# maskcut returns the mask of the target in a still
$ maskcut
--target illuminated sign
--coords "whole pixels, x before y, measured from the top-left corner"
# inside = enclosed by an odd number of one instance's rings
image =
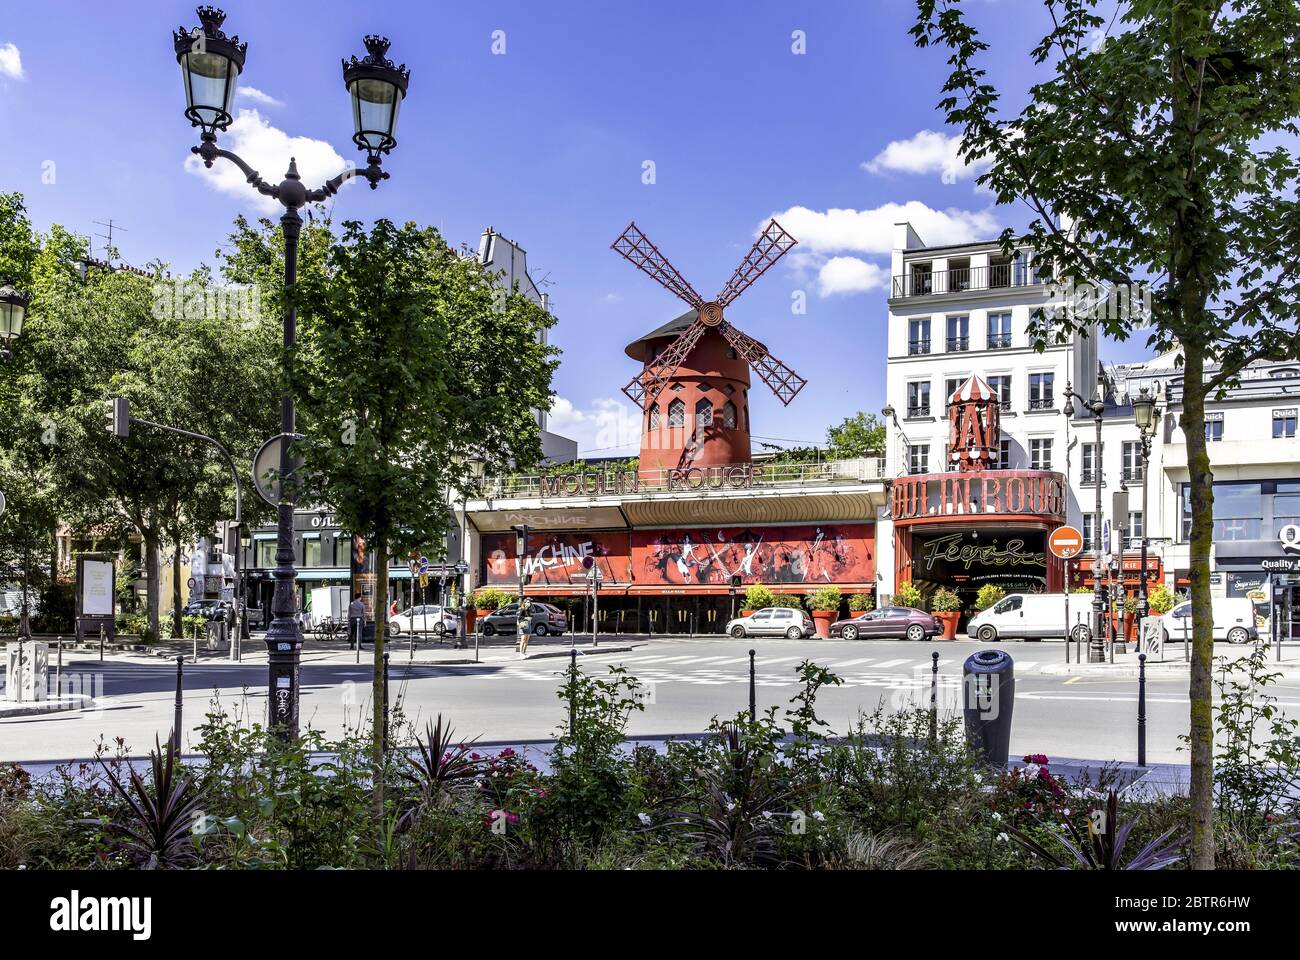
[[[1065,482],[1060,474],[1044,471],[971,471],[962,473],[929,474],[896,478],[893,482],[891,511],[894,521],[953,519],[975,516],[1020,515],[1064,519],[1066,496]]]
[[[930,570],[937,561],[959,564],[967,570],[976,564],[987,566],[1042,566],[1045,562],[1045,554],[1028,552],[1023,539],[1010,539],[1003,548],[996,543],[983,544],[967,542],[964,534],[952,534],[934,539],[926,544],[923,559],[925,569]]]

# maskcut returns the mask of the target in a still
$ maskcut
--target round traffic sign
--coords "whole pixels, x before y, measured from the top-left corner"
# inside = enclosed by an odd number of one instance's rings
[[[1057,528],[1048,535],[1048,547],[1052,554],[1058,558],[1069,561],[1082,552],[1083,546],[1083,534],[1078,528],[1066,525]]]
[[[279,476],[280,464],[280,451],[283,438],[280,434],[263,443],[255,455],[253,462],[253,483],[258,494],[267,502],[273,506],[278,506],[281,499],[281,485]],[[294,457],[289,473],[290,477],[303,464],[302,457]]]

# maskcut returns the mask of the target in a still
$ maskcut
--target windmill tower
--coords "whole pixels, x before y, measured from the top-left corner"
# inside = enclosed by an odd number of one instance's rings
[[[724,318],[724,310],[762,274],[772,267],[797,242],[773,218],[715,299],[706,302],[632,222],[611,248],[689,305],[689,311],[628,345],[626,355],[643,364],[643,369],[623,390],[642,410],[641,469],[647,471],[663,468],[749,463],[751,459],[748,391],[751,367],[786,406],[808,382],[770,354],[767,347],[737,329]]]

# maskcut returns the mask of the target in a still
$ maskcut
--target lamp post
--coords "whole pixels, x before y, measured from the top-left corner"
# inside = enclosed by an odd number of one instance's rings
[[[1159,414],[1154,399],[1144,386],[1132,403],[1135,420],[1140,432],[1140,444],[1142,468],[1142,535],[1140,540],[1141,562],[1139,585],[1139,618],[1148,617],[1148,573],[1147,569],[1149,512],[1147,499],[1149,462],[1152,442]]]
[[[29,297],[19,292],[12,280],[5,280],[0,285],[0,362],[8,362],[12,356],[11,345],[21,333],[27,310],[30,302]],[[29,572],[30,550],[25,546],[22,576],[22,596],[18,632],[20,659],[24,643],[31,639],[29,612]],[[0,496],[0,513],[3,513],[4,504],[3,496]]]
[[[1068,381],[1064,394],[1067,402],[1062,412],[1066,417],[1073,417],[1075,413],[1074,405],[1076,401],[1083,410],[1092,414],[1095,426],[1095,458],[1093,476],[1095,484],[1095,509],[1093,529],[1094,583],[1092,637],[1089,647],[1089,662],[1100,662],[1104,659],[1103,616],[1106,605],[1101,544],[1102,504],[1102,433],[1105,383],[1104,370],[1098,362],[1097,375],[1097,398],[1089,400],[1074,392]]]
[[[290,444],[295,435],[295,408],[291,385],[291,363],[296,334],[296,310],[291,293],[296,280],[302,206],[330,198],[352,177],[363,176],[374,190],[389,174],[381,168],[382,156],[396,145],[394,134],[400,103],[407,93],[409,73],[405,66],[396,67],[386,57],[389,41],[379,36],[365,36],[366,56],[343,61],[343,80],[351,96],[354,124],[354,143],[368,155],[366,168],[351,167],[314,190],[303,185],[293,157],[280,184],[268,183],[239,156],[217,146],[217,133],[228,129],[237,82],[245,63],[247,44],[221,30],[226,15],[216,7],[202,6],[197,9],[200,26],[174,33],[174,48],[186,90],[186,117],[201,130],[200,144],[191,149],[210,169],[218,158],[235,163],[258,193],[278,200],[285,209],[280,219],[284,243],[283,391],[281,401],[280,477],[290,476],[293,463]],[[303,634],[295,617],[293,533],[293,503],[284,495],[278,505],[276,563],[271,625],[266,637],[269,655],[269,723],[283,739],[296,738],[298,730],[299,669]]]

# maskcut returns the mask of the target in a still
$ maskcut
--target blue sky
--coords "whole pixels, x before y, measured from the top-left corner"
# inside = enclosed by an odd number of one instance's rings
[[[636,373],[622,346],[685,308],[608,248],[632,218],[703,294],[710,297],[724,283],[766,219],[775,214],[802,243],[730,308],[727,317],[811,381],[787,409],[760,385],[752,393],[755,436],[816,443],[843,416],[883,406],[889,223],[910,216],[925,242],[938,243],[992,235],[1022,214],[993,207],[967,170],[952,166],[937,103],[945,70],[941,51],[915,49],[907,32],[915,14],[912,0],[823,0],[815,4],[751,0],[619,2],[604,0],[497,0],[493,3],[228,0],[226,29],[250,42],[238,120],[223,140],[272,179],[294,152],[309,182],[325,179],[356,153],[339,59],[362,51],[361,35],[383,32],[413,75],[386,181],[377,192],[353,185],[334,199],[334,219],[411,219],[438,226],[450,241],[474,243],[488,224],[525,247],[534,279],[545,283],[559,321],[552,338],[564,351],[552,428],[578,438],[582,451],[635,449],[635,421],[620,388]],[[0,189],[23,191],[38,226],[56,222],[91,235],[110,217],[126,229],[114,241],[129,263],[163,258],[182,271],[211,258],[237,212],[259,213],[258,199],[230,166],[213,178],[186,161],[196,135],[182,115],[183,97],[170,31],[197,23],[192,4],[146,0],[114,5],[68,0],[31,4],[0,0],[0,124],[12,139],[0,156]],[[995,48],[985,64],[1010,105],[1018,106],[1036,74],[1027,54],[1047,21],[1032,0],[973,0],[970,13]],[[806,291],[807,314],[791,314],[792,293]],[[654,163],[654,184],[642,182],[646,161]]]

